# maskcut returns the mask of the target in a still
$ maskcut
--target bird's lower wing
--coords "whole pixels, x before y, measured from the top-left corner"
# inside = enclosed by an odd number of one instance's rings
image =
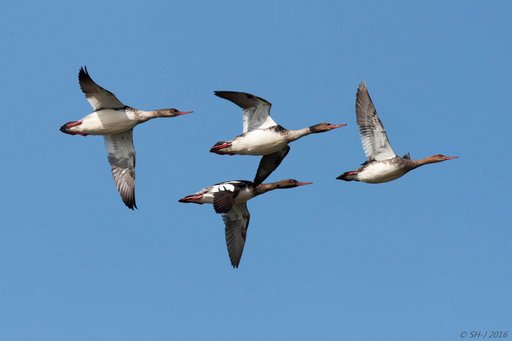
[[[135,195],[135,153],[133,145],[132,130],[124,133],[112,135],[105,135],[104,140],[109,162],[111,166],[112,173],[115,183],[123,201],[128,208],[132,209],[136,208]]]

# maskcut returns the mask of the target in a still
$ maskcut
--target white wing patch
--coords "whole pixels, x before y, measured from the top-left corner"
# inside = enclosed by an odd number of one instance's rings
[[[243,112],[243,133],[257,129],[263,129],[277,125],[270,116],[271,103],[264,99],[245,92],[225,91],[215,91],[215,94],[221,98],[228,100],[242,108]]]
[[[267,102],[259,101],[257,105],[243,110],[243,133],[254,130],[259,129],[264,129],[273,126],[278,125],[271,117],[269,113],[271,105]]]
[[[225,183],[223,184],[213,185],[210,190],[211,193],[215,193],[223,191],[227,191],[234,192],[235,190],[235,186],[229,183]]]

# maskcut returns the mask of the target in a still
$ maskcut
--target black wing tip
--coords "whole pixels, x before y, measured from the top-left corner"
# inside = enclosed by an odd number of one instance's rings
[[[138,208],[135,202],[124,202],[127,207],[132,210],[137,209],[138,209]]]
[[[234,91],[220,90],[218,91],[214,91],[214,95],[218,96],[219,97],[230,101],[235,103],[236,104],[233,97],[239,95],[244,95],[248,98],[251,99],[255,97],[254,95],[244,92]]]
[[[264,102],[270,105],[270,102],[262,98],[247,92],[237,91],[214,91],[214,94],[219,97],[230,101],[238,105],[240,105],[233,96],[234,95],[240,95],[244,96],[251,101],[256,99],[257,100]]]
[[[85,66],[80,67],[78,78],[79,76],[79,80],[80,79],[84,77],[90,77],[87,69],[87,66],[83,65]]]
[[[92,83],[95,84],[95,82],[94,82],[89,74],[86,66],[84,66],[80,68],[78,76],[78,79],[82,92],[87,93],[88,88],[90,87],[88,83]]]
[[[214,90],[214,95],[221,97],[224,95],[233,94],[247,94],[244,92],[235,91],[225,90],[216,90],[215,92]]]
[[[133,196],[126,197],[121,197],[121,198],[123,202],[126,206],[127,207],[132,210],[137,209],[138,209],[137,204],[136,206],[135,195],[134,193]]]
[[[134,211],[135,209],[139,209],[135,203],[125,203],[127,202],[124,203],[130,210]]]
[[[214,95],[224,99],[226,99],[226,97],[228,94],[232,94],[236,92],[233,91],[214,91]]]

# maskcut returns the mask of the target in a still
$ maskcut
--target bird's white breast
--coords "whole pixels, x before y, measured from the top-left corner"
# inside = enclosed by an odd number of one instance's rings
[[[74,130],[91,135],[101,135],[116,134],[128,131],[134,127],[137,123],[134,116],[133,112],[129,111],[121,110],[104,109],[93,112],[82,119],[82,124],[76,126]]]
[[[284,135],[273,130],[266,130],[268,129],[261,130],[259,129],[248,132],[243,135],[233,139],[231,148],[236,154],[255,155],[265,155],[276,152],[284,147],[288,143]]]
[[[368,165],[363,170],[358,173],[358,180],[369,183],[381,183],[391,181],[396,179],[402,176],[406,172],[396,165],[390,162],[373,162]]]

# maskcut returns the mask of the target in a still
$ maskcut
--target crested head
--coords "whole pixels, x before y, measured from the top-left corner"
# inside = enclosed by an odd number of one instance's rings
[[[294,179],[288,179],[284,180],[281,180],[277,182],[275,182],[277,188],[291,188],[312,184],[312,182],[301,182]]]
[[[257,185],[255,189],[258,194],[260,194],[276,189],[282,189],[293,188],[306,185],[312,184],[312,182],[301,182],[294,179],[288,179],[270,183],[266,183]]]
[[[450,160],[458,158],[458,156],[448,156],[441,154],[435,154],[424,159],[428,162],[425,163],[435,163]]]
[[[192,113],[192,111],[179,111],[178,109],[172,108],[167,108],[165,109],[159,109],[154,111],[156,117],[173,117],[190,113]]]
[[[329,123],[323,122],[309,127],[311,133],[319,133],[328,131],[348,125],[346,124],[339,124],[337,125]]]

